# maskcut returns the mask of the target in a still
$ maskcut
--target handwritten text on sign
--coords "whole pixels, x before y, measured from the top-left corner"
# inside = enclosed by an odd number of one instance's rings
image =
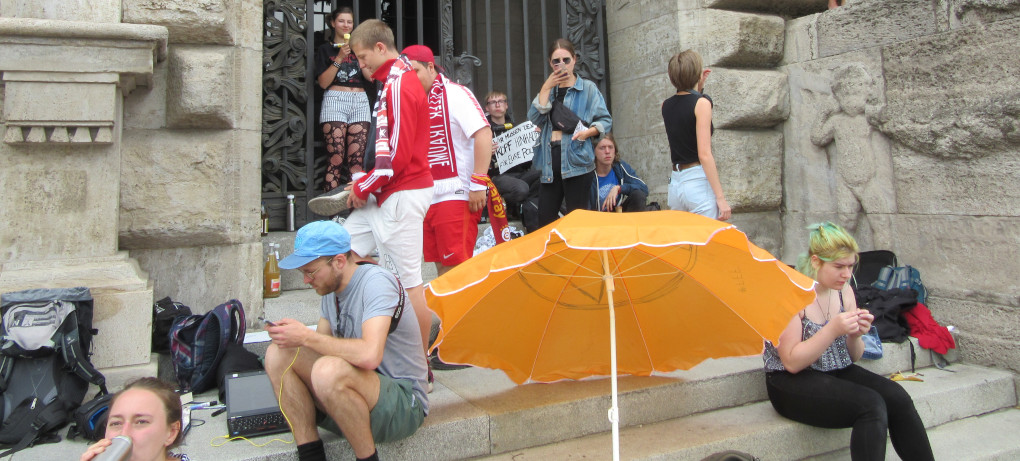
[[[501,135],[495,138],[498,147],[495,153],[497,165],[501,174],[513,167],[532,160],[533,156],[533,147],[539,137],[540,133],[536,131],[533,123],[528,121],[521,124]]]

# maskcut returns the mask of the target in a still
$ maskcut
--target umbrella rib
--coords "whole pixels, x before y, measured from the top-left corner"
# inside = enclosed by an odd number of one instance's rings
[[[538,362],[538,357],[543,347],[547,333],[549,332],[549,327],[551,323],[551,319],[555,312],[556,308],[559,304],[565,290],[564,289],[560,289],[559,293],[549,312],[541,337],[541,339],[535,350],[535,354],[531,362],[531,369],[529,373],[529,379],[533,378]],[[565,286],[575,274],[570,274],[572,275],[563,278]],[[580,264],[575,264],[574,267],[575,272],[582,267]]]

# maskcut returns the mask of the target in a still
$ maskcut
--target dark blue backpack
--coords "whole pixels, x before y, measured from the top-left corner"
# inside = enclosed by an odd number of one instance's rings
[[[241,303],[237,300],[230,300],[205,314],[183,317],[176,320],[170,330],[171,357],[178,383],[181,388],[197,393],[206,391],[216,386],[216,372],[229,343],[243,344],[246,330],[245,314]]]

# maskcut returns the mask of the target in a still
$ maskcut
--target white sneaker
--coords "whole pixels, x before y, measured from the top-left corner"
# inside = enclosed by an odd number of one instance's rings
[[[350,195],[350,190],[346,190],[341,187],[337,187],[331,191],[318,196],[312,199],[308,203],[308,208],[318,215],[325,216],[334,216],[348,209],[348,198]]]

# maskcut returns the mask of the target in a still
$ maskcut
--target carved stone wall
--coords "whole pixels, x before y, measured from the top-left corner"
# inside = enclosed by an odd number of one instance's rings
[[[102,333],[95,338],[93,364],[102,368],[149,369],[153,282],[117,244],[121,168],[124,95],[151,87],[154,67],[166,58],[167,30],[158,26],[26,17],[0,17],[0,67],[3,109],[0,113],[0,182],[3,186],[0,203],[4,218],[0,224],[0,293],[37,288],[88,287],[94,300],[94,326]],[[0,11],[48,13],[53,4],[9,2],[0,7]],[[117,383],[123,375],[116,371],[108,382]]]
[[[805,249],[807,224],[830,219],[851,229],[863,249],[893,249],[902,261],[920,269],[931,294],[929,304],[937,321],[957,326],[962,360],[1020,370],[1020,260],[1013,255],[1020,244],[1020,59],[1020,4],[1014,0],[848,0],[843,7],[825,11],[825,1],[683,0],[678,2],[609,0],[607,6],[615,130],[622,154],[649,183],[653,199],[665,204],[669,158],[660,111],[661,102],[675,92],[665,75],[668,57],[688,47],[699,51],[713,70],[704,90],[715,98],[713,150],[724,190],[735,211],[733,222],[760,245],[790,263]]]
[[[90,286],[97,297],[97,325],[102,331],[118,332],[116,343],[98,341],[97,366],[149,363],[148,343],[152,301],[168,295],[201,313],[232,298],[240,299],[253,319],[262,311],[259,218],[263,0],[75,0],[7,0],[0,2],[0,92],[4,109],[0,122],[4,212],[18,211],[0,227],[0,291],[51,284],[58,273],[60,282]],[[99,296],[115,297],[100,306]]]
[[[902,262],[918,267],[931,294],[929,304],[937,322],[958,326],[961,358],[966,361],[1001,366],[1020,372],[1020,301],[1019,260],[1013,254],[1020,243],[1020,186],[1020,132],[1017,119],[1020,108],[1020,44],[1014,39],[1020,32],[1020,3],[1007,1],[899,1],[857,0],[837,9],[792,20],[787,23],[787,45],[783,63],[789,78],[791,112],[784,130],[787,139],[784,157],[784,259],[791,261],[805,248],[805,225],[829,218],[854,230],[863,249],[892,249]]]
[[[250,313],[261,312],[261,252],[259,225],[262,83],[262,0],[208,0],[201,2],[181,0],[123,0],[123,22],[164,25],[169,31],[168,59],[157,67],[150,91],[135,93],[125,100],[124,156],[121,189],[120,248],[129,250],[154,281],[154,298],[169,296],[203,312],[234,297],[240,300]]]

